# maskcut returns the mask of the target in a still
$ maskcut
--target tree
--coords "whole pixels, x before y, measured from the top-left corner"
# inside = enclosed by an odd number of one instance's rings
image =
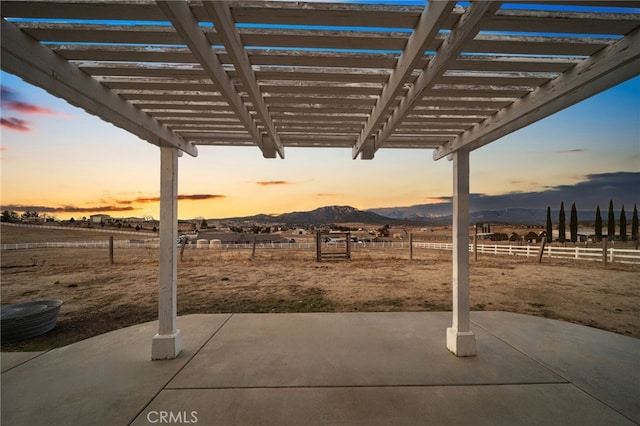
[[[553,240],[552,236],[552,227],[551,210],[549,205],[547,209],[546,228],[546,242],[551,244]]]
[[[597,207],[595,221],[595,237],[597,242],[600,242],[602,239],[602,220],[601,213],[599,205]]]
[[[10,211],[6,210],[2,212],[1,221],[4,222],[14,222],[18,220],[18,214],[14,211]]]
[[[620,241],[627,241],[627,231],[626,216],[624,208],[624,205],[622,205],[621,210],[619,223],[620,229]]]
[[[639,237],[638,235],[639,229],[638,216],[638,212],[636,204],[634,202],[634,207],[632,219],[631,232],[631,237],[633,241],[638,241]]]
[[[558,231],[559,233],[559,242],[564,243],[566,240],[566,222],[563,202],[561,202],[560,210],[559,215]]]
[[[74,222],[75,224],[75,220],[72,216],[69,221],[69,223],[73,224]]]
[[[204,229],[208,227],[208,225],[205,219],[202,219],[200,226],[201,229]]]
[[[570,234],[571,242],[575,243],[576,241],[577,243],[578,223],[577,211],[575,203],[575,201],[572,205],[571,209],[570,218]]]
[[[385,224],[382,228],[378,229],[378,231],[382,237],[387,237],[390,235],[390,231],[389,230],[390,226],[387,224]]]
[[[615,238],[615,220],[613,208],[613,204],[612,200],[610,200],[608,212],[608,240],[611,241]]]

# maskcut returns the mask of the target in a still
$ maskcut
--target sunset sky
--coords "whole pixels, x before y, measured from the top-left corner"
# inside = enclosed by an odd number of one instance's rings
[[[158,148],[52,96],[12,75],[2,72],[1,151],[1,210],[34,210],[62,219],[77,218],[101,212],[116,217],[159,216],[160,156]],[[264,159],[258,148],[200,146],[198,157],[182,156],[179,161],[179,218],[186,219],[198,217],[215,218],[309,210],[326,205],[350,205],[361,209],[421,204],[441,201],[452,193],[452,163],[446,160],[432,161],[432,150],[380,150],[373,161],[351,160],[351,149],[286,148],[285,159]],[[570,195],[575,187],[575,199],[565,199],[565,204],[575,201],[580,209],[595,209],[594,199],[604,208],[613,194],[602,177],[619,176],[637,190],[623,202],[637,201],[640,176],[640,76],[499,140],[471,154],[471,192],[490,200],[495,196],[504,204],[509,195],[553,193],[561,189]],[[589,202],[581,190],[598,177],[603,184],[589,190]],[[510,207],[547,207],[542,196],[530,205],[514,205]]]

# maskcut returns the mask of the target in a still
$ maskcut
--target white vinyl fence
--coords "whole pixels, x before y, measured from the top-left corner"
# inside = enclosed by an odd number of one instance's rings
[[[558,247],[549,245],[544,248],[543,256],[553,258],[575,259],[588,260],[603,261],[603,248],[573,247]],[[510,255],[531,257],[539,255],[540,246],[519,246],[492,244],[477,244],[478,254]],[[640,264],[640,250],[630,249],[613,248],[609,247],[607,250],[607,262],[632,263]],[[453,243],[432,243],[414,242],[414,247],[419,248],[449,250],[453,249]],[[472,254],[474,249],[473,244],[470,244],[469,249]]]

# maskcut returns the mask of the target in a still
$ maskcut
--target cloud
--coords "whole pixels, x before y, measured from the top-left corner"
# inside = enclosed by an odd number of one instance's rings
[[[557,154],[569,154],[585,152],[588,150],[584,149],[570,149],[568,150],[562,150],[554,152]]]
[[[129,206],[111,206],[109,205],[105,206],[83,207],[70,205],[58,207],[31,205],[17,205],[11,204],[0,207],[1,210],[20,211],[22,212],[27,211],[35,211],[41,213],[86,213],[109,212],[121,212],[138,210]]]
[[[196,201],[226,198],[226,195],[214,194],[191,194],[187,195],[178,195],[178,200],[189,200]],[[152,197],[140,197],[130,200],[118,200],[118,203],[122,204],[143,203],[155,203],[160,201],[160,197],[156,196]]]
[[[267,186],[284,185],[288,185],[293,184],[292,182],[279,180],[280,181],[258,181],[255,183],[261,186]]]
[[[40,213],[87,213],[110,212],[124,212],[141,210],[130,205],[135,203],[142,204],[160,202],[160,197],[140,197],[132,200],[114,200],[110,203],[110,201],[102,200],[100,205],[84,207],[69,205],[57,207],[52,206],[32,205],[21,205],[11,204],[0,207],[2,211],[6,210],[23,212],[26,211],[36,211]],[[179,195],[177,200],[204,200],[226,198],[224,195],[210,194],[192,194],[190,195]]]
[[[190,195],[180,195],[178,196],[178,200],[192,200],[196,201],[203,200],[217,199],[226,198],[226,196],[225,195],[217,194],[194,194]]]
[[[25,102],[19,101],[3,101],[2,104],[3,107],[13,111],[25,114],[34,114],[57,115],[63,115],[53,110]]]
[[[29,126],[30,122],[17,118],[13,117],[3,118],[0,118],[0,126],[16,131],[27,132],[31,131],[31,128]]]
[[[341,195],[337,193],[316,193],[318,194],[314,194],[318,197],[335,197]]]
[[[65,116],[67,115],[51,109],[33,104],[19,99],[19,94],[15,91],[6,86],[0,85],[0,105],[3,110],[7,110],[14,113],[30,115],[38,114],[45,115]],[[30,122],[16,117],[4,117],[0,119],[0,126],[16,131],[27,132],[31,131]]]
[[[103,200],[100,202],[107,203],[115,203],[121,205],[130,205],[135,203],[142,204],[152,203],[156,203],[160,201],[160,196],[153,196],[151,197],[138,197],[130,199],[119,199]],[[196,201],[217,199],[226,198],[226,195],[216,194],[183,194],[178,196],[178,200],[187,200]]]
[[[561,202],[571,205],[574,201],[579,209],[594,210],[598,206],[608,205],[609,200],[613,200],[616,206],[623,204],[628,207],[640,201],[640,196],[638,192],[640,185],[640,172],[610,172],[612,173],[590,174],[582,177],[582,181],[572,185],[565,185],[547,186],[543,191],[513,192],[497,195],[491,195],[479,193],[470,194],[470,207],[471,211],[501,209],[518,207],[529,208],[545,208],[550,205],[553,209],[559,207]],[[452,197],[432,197],[431,200],[440,200],[445,203],[451,202]]]

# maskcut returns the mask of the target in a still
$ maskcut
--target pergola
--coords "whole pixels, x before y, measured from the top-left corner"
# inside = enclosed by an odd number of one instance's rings
[[[453,320],[446,337],[447,348],[457,356],[475,356],[475,337],[469,326],[469,152],[640,74],[640,12],[640,2],[607,0],[503,2],[499,1],[430,1],[423,7],[413,6],[335,3],[242,1],[227,3],[219,1],[81,0],[17,1],[2,0],[1,68],[161,148],[161,173],[159,304],[159,330],[152,343],[152,359],[172,359],[182,351],[181,334],[177,327],[177,194],[178,158],[183,152],[196,157],[200,145],[258,146],[265,158],[284,157],[286,147],[350,147],[353,158],[372,159],[380,148],[432,149],[434,161],[448,156],[453,162],[454,201]]]

